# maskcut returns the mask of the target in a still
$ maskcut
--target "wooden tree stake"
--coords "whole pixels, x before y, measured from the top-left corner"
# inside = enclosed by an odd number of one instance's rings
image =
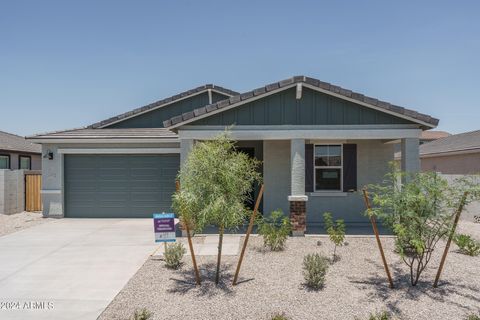
[[[376,222],[374,215],[370,215],[370,219],[379,249],[384,266],[384,268],[386,272],[389,283],[390,288],[394,288],[393,282],[387,263],[382,246],[379,236],[378,230]],[[369,203],[368,193],[366,188],[364,188],[363,191],[364,198],[366,206],[369,212],[371,210],[370,201]]]
[[[196,284],[199,285],[201,284],[199,272],[196,261],[191,235],[189,225],[189,221],[184,221],[181,222],[183,222],[187,235],[188,243],[191,255],[193,267],[194,267],[195,276]],[[176,191],[180,191],[180,182],[176,180]]]
[[[254,210],[250,219],[249,226],[248,226],[245,238],[240,256],[237,266],[233,281],[233,285],[236,285],[237,283],[239,273],[246,249],[250,234],[251,234],[255,220],[256,215],[263,195],[264,189],[264,185],[262,184],[258,194],[254,209]]]
[[[454,225],[453,223],[452,229],[449,235],[447,242],[436,276],[433,286],[434,287],[436,288],[438,286],[438,282],[443,269],[447,254],[448,254],[449,248],[457,227],[459,219],[463,210],[468,195],[468,191],[466,191],[463,195],[460,202],[459,206],[457,209],[454,220]]]

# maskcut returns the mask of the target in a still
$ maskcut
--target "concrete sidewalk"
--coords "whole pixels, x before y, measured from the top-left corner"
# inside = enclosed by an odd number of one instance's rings
[[[142,265],[155,248],[152,219],[62,219],[34,227],[6,236],[0,237],[0,319],[96,319],[104,309]]]

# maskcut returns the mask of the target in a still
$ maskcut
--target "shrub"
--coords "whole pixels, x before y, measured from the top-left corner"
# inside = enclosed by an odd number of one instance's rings
[[[463,234],[458,234],[454,236],[454,241],[457,246],[458,246],[461,253],[472,256],[478,256],[480,253],[480,243],[474,239],[469,235]]]
[[[345,225],[343,219],[339,219],[334,222],[331,213],[325,211],[324,216],[325,227],[330,239],[334,244],[333,261],[337,260],[336,259],[336,250],[337,246],[341,246],[344,244],[345,234]]]
[[[371,313],[368,319],[371,320],[387,320],[391,319],[390,315],[386,312],[385,311],[383,312],[375,313]]]
[[[186,250],[183,245],[182,243],[174,243],[166,246],[166,251],[165,249],[164,257],[167,268],[174,269],[178,269],[182,264],[182,260],[183,256],[186,252]]]
[[[412,287],[417,284],[422,273],[428,265],[434,251],[440,239],[444,239],[450,234],[453,222],[453,216],[469,203],[479,198],[480,194],[480,187],[472,180],[460,179],[451,184],[444,178],[434,172],[418,173],[411,173],[399,172],[395,167],[393,172],[387,175],[382,185],[370,186],[374,206],[373,210],[367,210],[367,214],[377,216],[382,219],[384,224],[393,232],[396,237],[395,242],[396,250],[410,270],[410,280]]]
[[[467,316],[466,320],[480,320],[480,313],[479,315],[473,314],[471,314]]]
[[[292,227],[289,218],[284,216],[283,211],[279,209],[272,212],[269,217],[265,217],[260,219],[258,223],[258,232],[263,238],[264,246],[270,248],[270,250],[275,251],[283,250],[285,246],[285,243],[291,231]]]
[[[130,319],[135,320],[147,320],[151,318],[153,314],[145,308],[141,309],[143,310],[135,310],[133,317]]]
[[[325,280],[325,276],[329,266],[327,258],[316,253],[314,254],[309,254],[304,257],[303,265],[305,282],[307,286],[313,289],[317,290],[323,287]]]
[[[271,318],[271,320],[289,320],[289,318],[284,314],[286,313],[276,313],[278,314],[274,314]]]

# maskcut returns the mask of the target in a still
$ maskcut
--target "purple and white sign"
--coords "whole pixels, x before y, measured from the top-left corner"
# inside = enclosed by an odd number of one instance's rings
[[[153,216],[154,226],[155,238],[155,242],[176,242],[175,226],[174,217],[174,213],[154,213]]]

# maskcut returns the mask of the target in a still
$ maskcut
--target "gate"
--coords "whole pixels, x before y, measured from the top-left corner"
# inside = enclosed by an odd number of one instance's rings
[[[42,178],[41,174],[35,173],[25,173],[25,210],[30,212],[35,211],[41,211],[42,209],[41,192]]]

